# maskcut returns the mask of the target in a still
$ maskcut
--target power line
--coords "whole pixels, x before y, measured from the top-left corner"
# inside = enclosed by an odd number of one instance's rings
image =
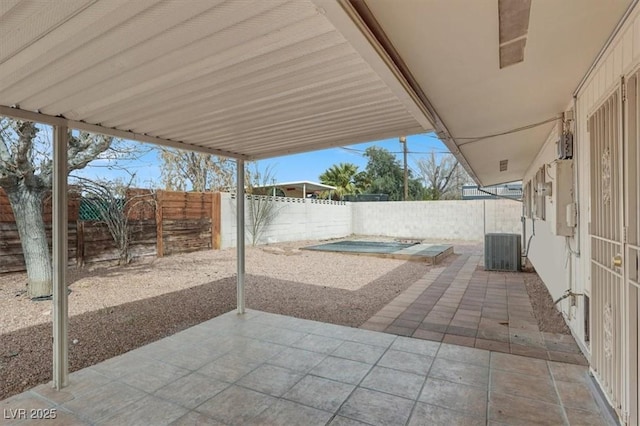
[[[468,144],[477,142],[494,137],[503,136],[531,129],[555,121],[560,120],[561,116],[558,115],[542,121],[533,123],[501,132],[498,133],[481,136],[454,137],[454,140],[463,142],[457,144],[457,146],[462,146]],[[408,151],[408,153],[417,154],[428,154],[432,153],[441,154],[447,154],[454,155],[448,151]],[[344,150],[361,154],[366,151],[358,149],[341,146],[340,148]],[[388,151],[393,154],[403,154],[403,151]],[[431,135],[425,135],[423,136],[435,139],[440,140],[440,139]]]
[[[419,167],[419,161],[418,163],[419,158],[417,158],[412,155],[410,157],[414,164]],[[411,171],[415,174],[414,175],[420,176],[422,174],[418,174],[414,168],[410,166],[409,165]]]
[[[454,137],[455,140],[461,140],[466,141],[456,145],[461,146],[468,144],[495,137],[502,136],[526,130],[540,126],[546,124],[550,122],[559,120],[561,118],[559,116],[555,116],[555,117],[547,119],[543,121],[534,123],[516,128],[501,132],[493,134],[483,136],[475,137]]]
[[[453,155],[451,152],[447,151],[437,151],[433,150],[435,151],[407,151],[408,154],[429,154],[433,153],[438,154],[448,154]],[[361,155],[365,155],[364,154],[366,150],[357,149],[353,148],[346,147],[340,146],[342,147],[337,147],[339,148],[349,152],[353,152]],[[402,154],[405,152],[403,151],[388,151],[389,153],[394,154]]]

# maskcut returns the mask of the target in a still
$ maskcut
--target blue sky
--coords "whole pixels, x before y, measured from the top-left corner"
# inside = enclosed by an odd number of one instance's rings
[[[344,148],[335,148],[262,160],[258,161],[258,167],[262,170],[270,166],[277,182],[302,181],[319,181],[319,175],[334,164],[345,162],[356,164],[360,170],[364,169],[367,162],[362,153],[368,146],[376,146],[384,148],[394,153],[402,164],[402,147],[397,138],[352,145]],[[105,159],[92,162],[87,168],[74,174],[92,178],[113,179],[119,177],[128,180],[128,175],[122,168],[136,174],[135,186],[144,187],[161,186],[161,161],[156,150],[151,149],[144,155],[135,161],[111,160]],[[448,152],[443,143],[432,133],[407,136],[408,156],[408,163],[410,168],[417,172],[416,160],[427,155],[432,151],[437,153]],[[154,145],[140,144],[152,149]]]
[[[402,165],[402,147],[397,138],[384,140],[353,145],[345,147],[349,149],[335,148],[263,160],[259,162],[261,168],[272,165],[277,181],[282,182],[304,180],[319,181],[319,175],[333,165],[342,162],[352,163],[358,166],[361,171],[366,167],[367,159],[361,153],[370,146],[376,146],[384,148],[395,154]],[[434,133],[407,136],[408,156],[408,163],[410,168],[417,172],[416,160],[421,157],[425,157],[431,151],[441,152],[448,151],[444,145]]]

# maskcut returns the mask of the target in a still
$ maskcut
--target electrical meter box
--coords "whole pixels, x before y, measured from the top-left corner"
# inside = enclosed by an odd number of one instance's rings
[[[573,190],[573,160],[569,159],[556,160],[550,164],[548,173],[552,179],[551,197],[552,209],[554,216],[550,222],[551,230],[553,234],[561,236],[573,236],[576,224],[576,211],[574,203]]]

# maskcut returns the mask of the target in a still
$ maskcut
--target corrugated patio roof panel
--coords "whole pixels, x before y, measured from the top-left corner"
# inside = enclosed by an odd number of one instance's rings
[[[0,15],[0,48],[0,104],[102,126],[224,151],[249,158],[260,158],[427,131],[431,127],[405,93],[398,93],[371,66],[371,58],[365,59],[326,17],[323,10],[307,0],[231,1],[192,1],[187,7],[183,2],[152,0],[127,1],[119,0],[104,1],[74,0],[58,3],[17,1],[3,3]]]

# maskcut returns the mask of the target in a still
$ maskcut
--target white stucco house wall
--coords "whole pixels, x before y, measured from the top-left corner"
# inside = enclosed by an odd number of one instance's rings
[[[639,167],[637,74],[640,67],[640,9],[636,6],[630,12],[603,50],[587,76],[566,104],[567,120],[554,126],[543,146],[524,175],[524,183],[531,182],[530,198],[544,205],[545,218],[541,219],[534,210],[527,219],[527,229],[530,235],[536,230],[531,242],[529,257],[555,300],[567,295],[558,305],[577,340],[588,357],[596,379],[623,421],[629,424],[638,423],[638,322],[640,286],[638,278],[640,206],[638,202],[640,185]],[[564,134],[573,134],[573,155],[567,175],[558,175],[558,143]],[[535,178],[544,174],[555,190],[569,191],[569,213],[556,194],[541,196],[535,194]],[[576,221],[568,236],[554,230],[556,221],[567,223],[567,214]]]

